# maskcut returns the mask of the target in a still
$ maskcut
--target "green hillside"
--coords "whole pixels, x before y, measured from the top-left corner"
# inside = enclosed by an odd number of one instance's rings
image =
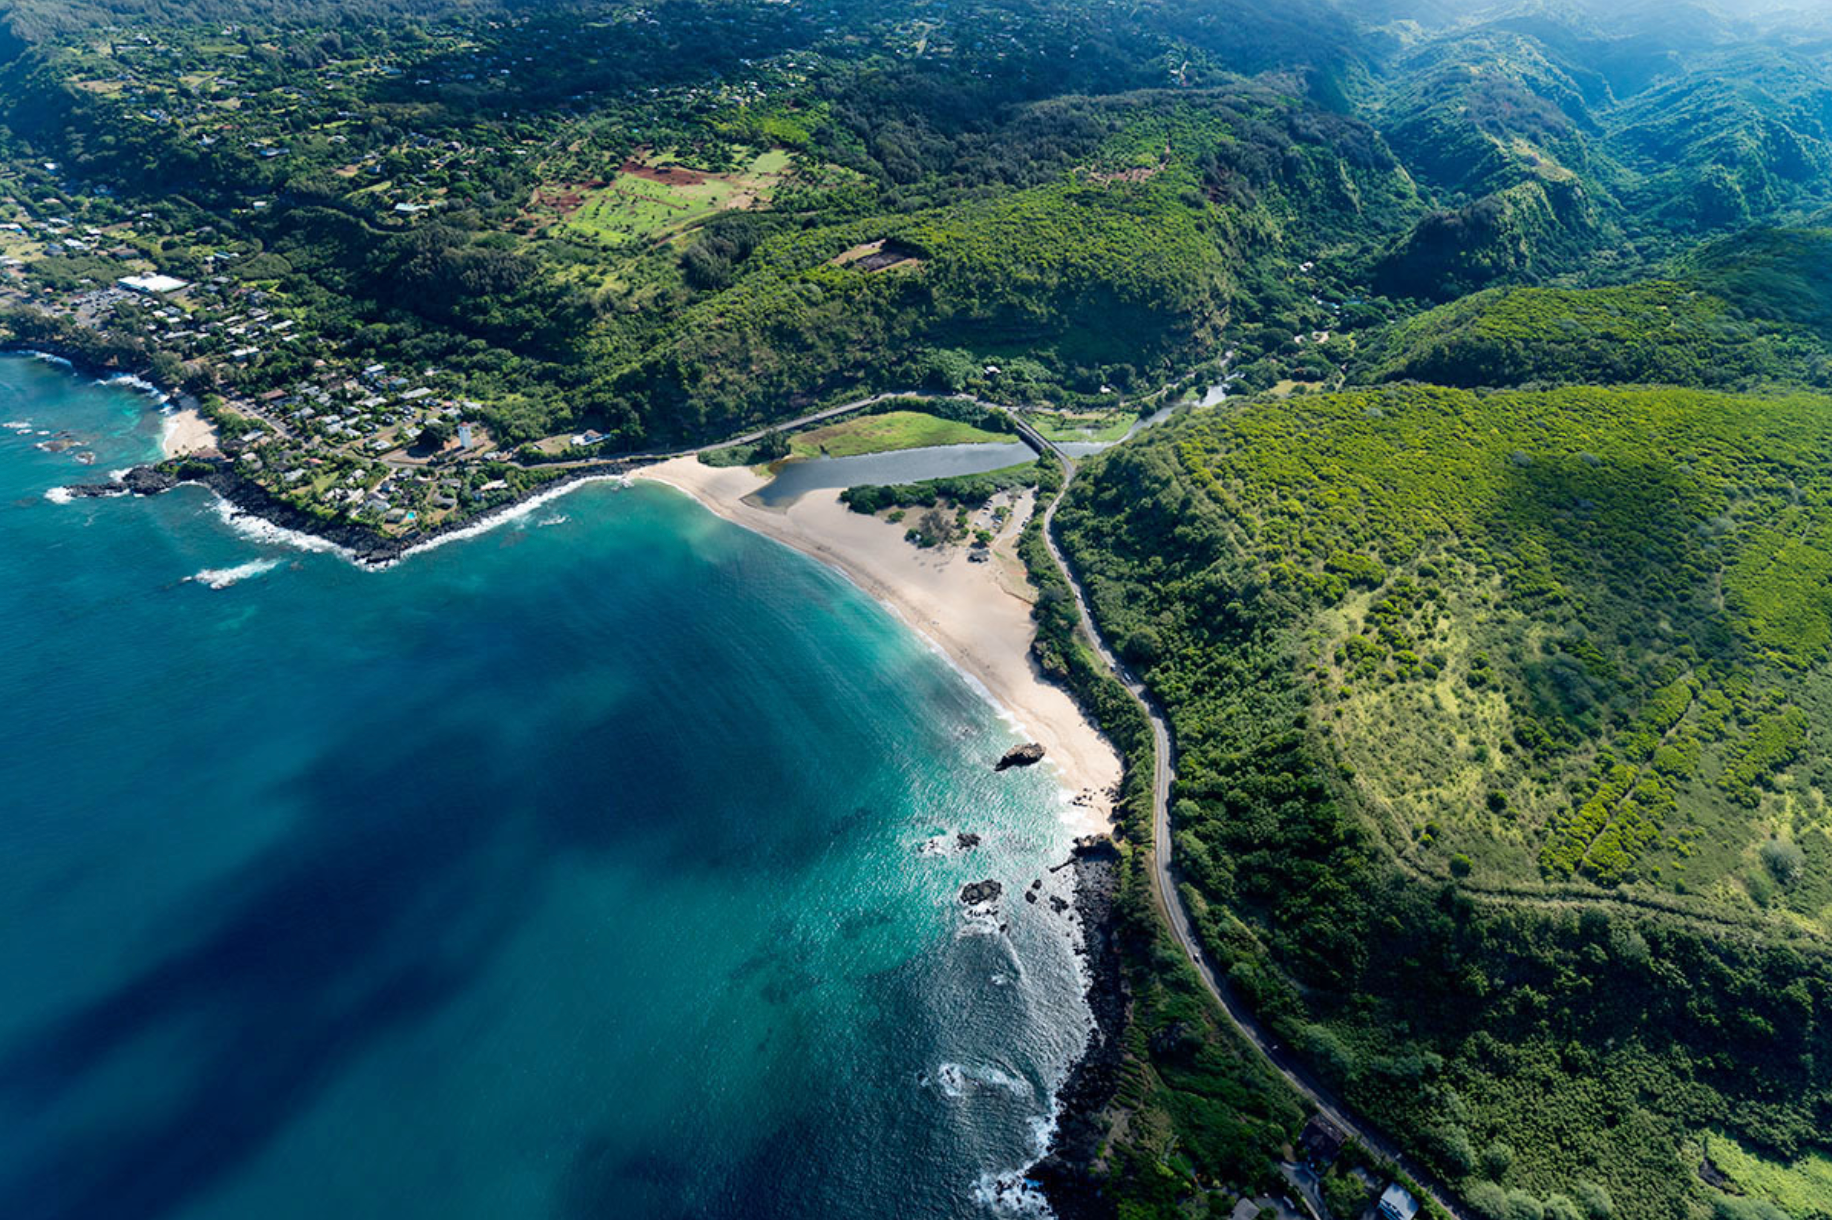
[[[1832,227],[1757,228],[1704,245],[1681,260],[1681,265],[1693,281],[1742,307],[1749,315],[1776,319],[1808,329],[1824,338],[1832,339]]]
[[[1739,292],[1742,308],[1691,284],[1657,281],[1620,287],[1589,289],[1509,288],[1477,292],[1398,323],[1365,353],[1358,375],[1368,381],[1418,380],[1456,386],[1513,386],[1527,383],[1570,384],[1650,383],[1734,388],[1777,382],[1832,385],[1832,355],[1814,335],[1755,310],[1764,305]],[[1713,276],[1728,291],[1740,287]]]
[[[1823,795],[1832,779],[1816,736],[1832,710],[1832,399],[1603,388],[1501,394],[1412,387],[1206,411],[1095,463],[1058,519],[1103,621],[1168,708],[1177,738],[1176,849],[1211,945],[1254,1001],[1347,1095],[1477,1200],[1487,1177],[1541,1200],[1603,1185],[1623,1217],[1671,1217],[1700,1204],[1696,1141],[1713,1126],[1785,1160],[1816,1143],[1832,1089],[1826,1016],[1832,1009],[1832,818]]]

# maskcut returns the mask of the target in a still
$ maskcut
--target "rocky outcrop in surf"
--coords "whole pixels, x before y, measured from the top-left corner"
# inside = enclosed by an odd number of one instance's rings
[[[178,479],[149,466],[138,466],[129,470],[117,480],[106,483],[73,485],[64,489],[70,496],[76,498],[99,498],[125,494],[150,495],[161,493],[177,485]]]
[[[1091,1173],[1107,1134],[1103,1115],[1118,1090],[1124,1058],[1123,1037],[1129,1005],[1116,937],[1114,906],[1119,884],[1119,864],[1110,840],[1101,835],[1077,841],[1072,863],[1075,870],[1075,908],[1082,931],[1082,946],[1089,981],[1086,996],[1095,1024],[1089,1043],[1057,1094],[1060,1112],[1047,1155],[1028,1172],[1040,1184],[1058,1220],[1110,1220],[1115,1214],[1115,1199],[1103,1196],[1099,1181]],[[1084,850],[1087,841],[1099,840],[1108,850]]]
[[[967,883],[960,892],[960,900],[964,905],[972,906],[995,901],[1000,897],[1003,888],[1000,882],[989,879],[984,881]]]
[[[994,765],[994,771],[1002,772],[1013,767],[1025,767],[1033,765],[1042,760],[1045,754],[1044,747],[1038,743],[1032,742],[1014,747],[1006,752]]]

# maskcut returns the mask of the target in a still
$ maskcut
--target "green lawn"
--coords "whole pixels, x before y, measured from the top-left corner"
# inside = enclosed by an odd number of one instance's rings
[[[1123,438],[1136,420],[1136,416],[1125,412],[1090,412],[1078,413],[1051,411],[1025,412],[1024,419],[1048,440],[1063,442],[1094,442],[1117,441]]]
[[[808,458],[822,456],[842,457],[930,446],[986,442],[1004,442],[1012,440],[1012,436],[987,431],[971,425],[914,411],[894,411],[882,414],[857,416],[791,437],[791,458]]]

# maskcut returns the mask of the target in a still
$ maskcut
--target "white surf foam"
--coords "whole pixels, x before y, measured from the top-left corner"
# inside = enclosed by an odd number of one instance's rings
[[[354,561],[354,553],[330,541],[304,532],[285,529],[257,516],[240,511],[219,495],[213,498],[213,510],[219,518],[237,534],[251,541],[267,545],[281,545],[304,551],[339,554]]]
[[[58,486],[48,489],[44,494],[45,499],[55,504],[68,504],[73,498],[67,487]]]
[[[945,1061],[938,1067],[934,1077],[935,1086],[947,1097],[957,1099],[964,1097],[970,1085],[1001,1090],[1021,1099],[1028,1099],[1034,1095],[1034,1090],[1029,1082],[994,1065],[987,1064],[965,1065]],[[1047,1133],[1038,1154],[1047,1146]]]
[[[432,550],[449,543],[480,536],[502,526],[529,516],[540,508],[571,492],[589,484],[608,482],[625,487],[629,486],[629,480],[624,475],[594,475],[577,479],[534,495],[497,513],[483,517],[473,524],[413,546],[403,553],[402,558]],[[554,525],[566,519],[562,516]]]
[[[280,558],[264,558],[248,561],[230,568],[216,569],[205,569],[186,579],[216,590],[227,588],[241,581],[273,570],[283,562]]]
[[[100,379],[97,384],[126,386],[144,393],[154,398],[162,405],[169,403],[171,396],[156,385],[132,374],[118,373]]]
[[[1041,1189],[1034,1183],[1016,1171],[1000,1174],[984,1173],[975,1183],[972,1193],[975,1202],[985,1211],[1002,1216],[1026,1217],[1053,1220],[1055,1215]]]

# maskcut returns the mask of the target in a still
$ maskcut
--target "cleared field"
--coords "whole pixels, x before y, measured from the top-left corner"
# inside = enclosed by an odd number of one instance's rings
[[[736,173],[711,174],[665,163],[659,157],[628,160],[608,183],[559,183],[536,193],[535,204],[560,213],[564,227],[616,244],[658,239],[725,210],[748,208],[769,199],[790,171],[790,154],[774,148],[755,155]]]
[[[1124,412],[1093,412],[1077,413],[1057,411],[1025,412],[1025,420],[1049,440],[1064,442],[1100,442],[1117,441],[1123,438],[1136,420],[1137,416]]]
[[[1010,435],[992,432],[967,424],[913,411],[895,411],[882,414],[859,416],[791,437],[791,458],[843,457],[921,447],[984,442],[1005,442],[1013,439]]]

